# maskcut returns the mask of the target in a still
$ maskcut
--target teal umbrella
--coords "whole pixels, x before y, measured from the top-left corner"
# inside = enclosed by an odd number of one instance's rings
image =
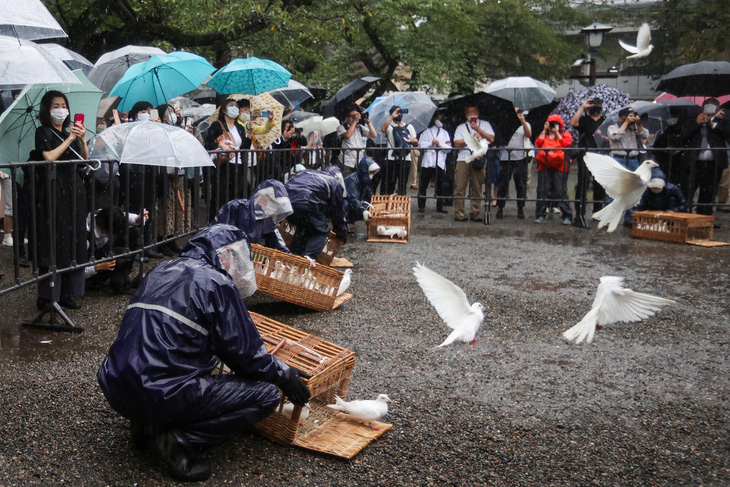
[[[253,57],[244,59],[236,59],[217,71],[205,84],[222,94],[238,94],[257,95],[267,91],[287,87],[291,74],[288,70],[273,61]]]
[[[29,154],[35,145],[35,130],[40,124],[38,118],[40,101],[44,94],[51,90],[56,90],[65,94],[68,100],[71,120],[73,121],[75,115],[81,113],[85,115],[85,124],[87,128],[87,140],[95,135],[97,110],[103,93],[87,79],[81,70],[77,70],[72,72],[78,79],[81,84],[49,85],[32,85],[26,86],[15,101],[0,116],[0,163],[28,161]]]
[[[165,103],[171,99],[196,89],[215,69],[209,62],[200,56],[186,52],[173,52],[163,56],[153,56],[145,62],[132,65],[111,91],[109,96],[120,96],[122,100],[118,108],[121,112],[129,111],[137,101],[146,101],[155,106]]]

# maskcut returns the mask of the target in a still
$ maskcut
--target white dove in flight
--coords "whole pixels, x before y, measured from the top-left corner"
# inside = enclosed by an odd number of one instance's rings
[[[596,330],[601,330],[603,326],[619,322],[635,322],[652,316],[665,305],[674,303],[673,300],[657,297],[647,294],[636,292],[623,287],[624,278],[615,276],[602,276],[591,309],[580,322],[563,333],[564,338],[577,344],[585,339],[587,343],[591,343]]]
[[[367,426],[374,430],[378,428],[373,428],[372,421],[377,421],[388,413],[388,403],[392,402],[386,394],[381,394],[374,400],[359,400],[346,402],[337,396],[334,397],[336,404],[328,405],[328,407],[339,411],[347,412],[351,416],[362,421],[367,422]]]
[[[467,131],[464,137],[464,141],[467,147],[471,152],[471,154],[465,158],[465,162],[468,163],[485,155],[489,147],[489,141],[484,138],[479,141],[474,137]]]
[[[476,334],[484,318],[484,306],[479,303],[469,304],[466,296],[462,289],[435,272],[416,262],[413,273],[427,298],[445,323],[453,330],[445,340],[437,347],[442,347],[450,344],[457,340],[476,344]]]
[[[654,46],[650,44],[651,40],[651,33],[649,25],[647,23],[643,23],[639,29],[637,36],[636,46],[626,43],[621,40],[618,41],[622,48],[633,55],[627,56],[627,59],[640,58],[648,56],[653,50]]]
[[[651,169],[659,165],[653,161],[646,160],[633,172],[625,168],[611,157],[588,152],[584,157],[585,164],[596,180],[605,190],[607,194],[613,198],[612,202],[601,210],[593,214],[593,217],[599,220],[598,229],[608,224],[608,232],[613,232],[622,220],[624,212],[638,204],[651,178]]]
[[[352,271],[351,269],[346,269],[343,274],[343,277],[341,281],[340,285],[338,289],[337,296],[342,295],[349,287],[351,283]]]

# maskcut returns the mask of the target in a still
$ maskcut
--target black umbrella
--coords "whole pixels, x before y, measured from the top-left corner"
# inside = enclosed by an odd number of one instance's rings
[[[444,110],[445,114],[442,121],[447,129],[453,134],[458,125],[465,122],[464,110],[468,106],[476,105],[479,109],[480,118],[489,121],[495,132],[495,146],[505,146],[513,134],[521,124],[515,113],[513,102],[482,92],[469,95],[461,95],[447,99],[440,103],[439,108]]]
[[[193,97],[193,100],[200,104],[210,104],[217,105],[218,94],[215,90],[211,89],[206,89],[201,91]]]
[[[357,79],[349,83],[336,92],[332,98],[322,104],[321,110],[324,117],[336,116],[341,118],[343,114],[346,104],[351,103],[365,95],[370,88],[372,84],[380,80],[379,77],[368,76]]]
[[[670,93],[678,97],[689,96],[720,96],[730,94],[730,62],[724,61],[713,62],[709,61],[702,62],[680,66],[670,72],[661,79],[656,90]]]
[[[531,140],[534,141],[539,136],[548,117],[559,104],[558,100],[555,100],[547,104],[537,107],[525,112],[526,113],[525,118],[530,125],[532,134]],[[565,120],[565,124],[569,125],[569,120]]]
[[[327,92],[326,88],[321,85],[307,85],[307,87],[312,94],[314,98],[314,100],[320,100],[324,99],[327,93]]]

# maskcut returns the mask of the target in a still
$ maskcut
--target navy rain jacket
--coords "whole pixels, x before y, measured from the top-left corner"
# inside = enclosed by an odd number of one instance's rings
[[[357,171],[345,178],[346,192],[347,192],[346,203],[347,221],[351,223],[359,220],[363,220],[363,212],[368,208],[363,202],[370,202],[372,197],[371,180],[369,173],[369,165],[376,161],[366,155],[360,161],[357,167]]]
[[[346,233],[347,229],[344,207],[344,192],[342,187],[336,179],[323,171],[311,170],[306,170],[298,173],[287,182],[285,186],[292,206],[305,206],[318,213],[325,214],[332,222],[333,230],[337,233]]]

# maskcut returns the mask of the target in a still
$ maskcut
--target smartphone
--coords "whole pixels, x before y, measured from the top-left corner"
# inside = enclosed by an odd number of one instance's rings
[[[260,112],[259,113],[259,117],[268,118],[270,116],[270,112],[268,111],[262,111]]]
[[[77,113],[74,117],[74,125],[76,125],[78,123],[84,124],[85,117],[83,113]]]
[[[472,117],[470,120],[471,123],[477,123],[477,117]]]
[[[400,113],[403,114],[407,114],[409,113],[409,109],[407,108],[402,108],[404,109],[400,109]]]
[[[159,113],[157,109],[151,109],[150,112],[150,120],[154,120],[159,119]]]

